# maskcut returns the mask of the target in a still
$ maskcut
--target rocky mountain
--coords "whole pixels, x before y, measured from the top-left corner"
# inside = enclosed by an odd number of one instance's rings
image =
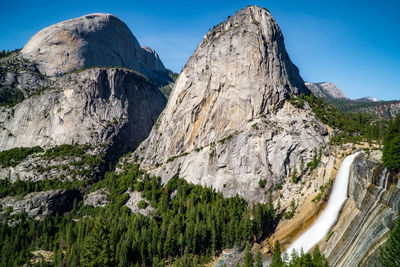
[[[380,101],[376,98],[372,97],[361,97],[363,98],[355,99],[359,101],[373,102],[377,102]]]
[[[334,84],[329,82],[315,83],[306,82],[305,84],[314,95],[320,98],[323,98],[327,103],[331,104],[342,111],[347,112],[354,112],[352,113],[360,112],[369,113],[378,117],[386,119],[393,118],[400,113],[400,101],[381,101],[376,98],[372,97],[365,97],[355,100],[347,98],[344,94],[341,89]]]
[[[400,101],[380,101],[360,100],[342,99],[324,98],[325,101],[330,104],[342,111],[345,112],[358,113],[356,112],[368,113],[377,117],[385,119],[395,118],[400,112]]]
[[[291,94],[309,94],[296,66],[292,63],[285,49],[283,36],[277,23],[267,10],[256,6],[250,6],[241,10],[206,34],[179,76],[171,93],[167,106],[153,128],[149,136],[136,151],[135,155],[142,159],[142,166],[166,180],[178,173],[180,177],[194,183],[211,186],[222,191],[228,196],[238,194],[250,200],[265,201],[268,197],[264,192],[287,178],[303,157],[305,161],[311,160],[315,148],[317,150],[327,142],[327,128],[317,120],[309,108],[297,109],[287,101]],[[260,188],[259,183],[262,179],[266,181],[265,189]]]
[[[305,83],[286,51],[282,31],[267,9],[250,5],[240,10],[206,34],[178,77],[165,68],[156,52],[150,48],[141,46],[125,24],[115,16],[108,14],[93,14],[55,24],[37,33],[22,50],[4,54],[0,59],[0,221],[2,231],[1,242],[11,244],[2,248],[2,260],[6,265],[27,263],[38,250],[53,256],[48,258],[56,265],[135,265],[151,266],[169,264],[188,266],[205,264],[219,252],[228,267],[242,261],[251,250],[226,252],[225,248],[240,248],[251,240],[254,249],[270,253],[275,240],[280,240],[283,249],[312,224],[325,206],[335,176],[344,156],[365,148],[368,154],[360,153],[355,159],[350,172],[349,197],[331,233],[318,243],[332,266],[374,266],[380,246],[392,228],[400,207],[399,174],[385,169],[381,164],[379,138],[363,143],[364,126],[342,118],[344,126],[331,122],[343,115],[310,94],[314,94],[336,103],[360,103],[362,108],[380,108],[379,102],[348,100],[340,89],[330,83]],[[396,103],[385,111],[393,115]],[[329,142],[330,137],[337,137],[336,142]]]
[[[107,144],[114,147],[115,151],[128,151],[136,147],[147,135],[165,104],[165,100],[161,93],[142,75],[129,70],[117,69],[92,68],[81,72],[65,75],[53,82],[42,92],[26,99],[21,103],[11,108],[0,108],[0,122],[2,126],[0,133],[0,147],[4,150],[16,147],[25,147],[38,146],[47,147],[56,145],[77,143],[94,145]]]
[[[314,83],[307,82],[305,83],[308,88],[315,96],[323,98],[345,99],[347,99],[342,90],[339,88],[334,84],[329,82],[326,82]]]
[[[157,87],[170,82],[169,74],[155,51],[147,47],[142,48],[127,26],[115,16],[108,14],[92,14],[52,25],[35,34],[21,51],[10,53],[0,59],[0,150],[5,151],[19,147],[40,147],[47,149],[66,144],[85,147],[85,153],[101,155],[106,162],[115,161],[123,154],[136,148],[140,142],[146,138],[154,123],[166,104],[166,100]],[[42,154],[33,154],[17,164],[1,166],[0,171],[4,177],[39,180],[47,178],[56,178],[61,175],[69,179],[83,179],[88,176],[93,176],[93,172],[88,172],[82,176],[75,170],[73,175],[68,173],[71,161],[83,161],[82,155],[70,155],[68,160],[64,157],[53,159],[52,166],[45,166]],[[97,165],[95,172],[99,170]]]
[[[37,63],[38,68],[42,74],[49,76],[57,76],[86,67],[99,66],[112,67],[123,67],[136,70],[147,76],[152,76],[154,72],[165,72],[166,70],[163,64],[155,51],[147,47],[141,47],[139,43],[126,25],[118,18],[110,14],[96,13],[65,21],[52,25],[43,29],[34,35],[28,42],[21,51],[21,55],[25,58]]]

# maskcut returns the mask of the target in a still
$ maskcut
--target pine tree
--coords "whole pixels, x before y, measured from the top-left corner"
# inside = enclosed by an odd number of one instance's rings
[[[380,249],[379,260],[382,265],[386,267],[395,267],[400,266],[400,217],[399,217],[396,222],[395,226],[389,235],[389,236],[384,246]]]
[[[241,267],[253,267],[254,260],[253,257],[251,250],[251,246],[249,242],[248,242],[245,249],[244,255],[244,259],[243,266]]]
[[[395,170],[400,170],[400,115],[398,115],[395,120],[390,121],[386,132],[384,138],[384,144],[382,160],[384,165],[388,168]]]
[[[298,177],[297,170],[296,166],[295,166],[292,172],[292,181],[293,183],[297,183],[298,181]]]
[[[313,264],[317,267],[323,266],[319,263],[322,263],[322,258],[319,248],[319,246],[317,245],[314,250],[313,253]]]
[[[304,171],[304,159],[305,158],[301,157],[300,162],[300,175],[302,175]]]
[[[256,267],[263,267],[263,262],[261,252],[262,251],[258,250],[256,255],[255,266]]]
[[[83,257],[83,262],[85,265],[96,266],[112,266],[114,262],[114,255],[113,250],[110,243],[110,230],[108,221],[101,216],[95,220],[95,225],[87,238],[85,239]]]
[[[284,266],[283,263],[281,255],[281,250],[279,241],[277,240],[274,245],[272,261],[270,265],[270,267],[280,267]]]

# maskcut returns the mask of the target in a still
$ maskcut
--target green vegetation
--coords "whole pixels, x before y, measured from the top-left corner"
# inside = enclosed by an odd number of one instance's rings
[[[0,51],[0,59],[6,57],[10,56],[10,55],[18,53],[21,49],[17,49],[10,51],[6,50],[8,51],[4,50]]]
[[[86,181],[90,180],[93,181],[97,177],[100,166],[105,163],[104,154],[95,155],[85,152],[91,148],[87,145],[71,145],[67,144],[53,147],[45,151],[40,147],[25,147],[15,148],[0,152],[0,166],[4,168],[9,167],[15,167],[23,161],[30,155],[34,155],[34,163],[31,162],[25,167],[40,174],[56,169],[60,172],[59,177],[60,183],[67,176],[81,178],[86,176]],[[42,185],[38,183],[39,188],[47,189],[64,188],[72,187],[70,185],[66,186],[62,186],[54,181],[46,182],[46,185]],[[3,187],[4,192],[15,191],[15,189],[7,189]],[[20,192],[31,192],[33,191],[27,188]],[[34,182],[29,182],[30,186],[34,186]],[[67,163],[60,162],[59,161],[67,160]],[[3,182],[7,184],[10,182]]]
[[[271,264],[268,266],[273,267],[280,267],[284,266],[284,261],[282,259],[281,250],[279,241],[275,241],[273,252],[273,256]]]
[[[320,191],[317,195],[312,201],[313,202],[319,202],[321,200],[326,201],[329,195],[330,190],[333,184],[333,179],[330,179],[325,185],[321,185],[319,189],[320,189]]]
[[[1,259],[0,266],[9,266],[22,265],[30,261],[30,251],[40,249],[54,251],[54,266],[64,265],[71,266],[83,265],[100,266],[163,266],[175,264],[179,266],[196,266],[210,261],[212,256],[226,248],[243,248],[247,242],[263,239],[272,231],[275,217],[272,203],[248,205],[246,201],[239,197],[226,198],[220,193],[208,188],[190,184],[176,176],[163,186],[159,177],[151,177],[139,169],[139,165],[124,165],[121,173],[109,172],[105,174],[105,179],[93,185],[91,191],[106,187],[110,191],[109,199],[110,203],[103,208],[84,207],[81,202],[65,217],[53,216],[40,221],[29,218],[26,214],[14,215],[6,214],[0,225],[0,243]],[[141,188],[141,194],[155,209],[149,217],[138,214],[132,214],[125,204],[129,197],[125,192],[128,188],[132,189]],[[20,221],[20,224],[8,225],[8,220]]]
[[[0,164],[3,168],[8,167],[14,167],[29,156],[29,155],[41,152],[43,152],[43,148],[37,146],[35,147],[22,147],[14,148],[9,150],[3,151],[0,152]]]
[[[309,173],[310,173],[315,169],[317,168],[321,160],[322,154],[322,148],[319,149],[319,153],[317,153],[317,151],[314,147],[314,152],[312,161],[307,163],[307,167],[309,168]]]
[[[323,99],[315,97],[313,94],[307,95],[302,94],[296,97],[292,96],[289,102],[302,109],[305,103],[300,100],[305,100],[319,119],[324,123],[340,131],[337,135],[331,138],[332,144],[337,145],[348,143],[355,143],[363,141],[371,142],[373,140],[380,141],[382,140],[386,124],[386,121],[367,113],[344,113],[330,104],[326,103]]]
[[[70,157],[80,157],[84,155],[86,150],[90,149],[90,146],[88,145],[67,144],[66,144],[56,146],[47,150],[46,151],[42,157],[42,158],[47,159],[63,158]]]
[[[287,220],[293,218],[293,215],[294,217],[296,207],[295,206],[295,201],[293,198],[290,204],[290,210],[285,212],[282,217]]]
[[[230,135],[218,141],[222,144],[223,144],[227,141],[228,141],[233,137],[231,133]]]
[[[356,100],[344,99],[324,98],[324,101],[334,106],[340,110],[345,113],[358,113],[360,112],[379,115],[377,116],[385,118],[390,118],[391,116],[389,108],[391,105],[395,105],[400,103],[400,101],[380,101],[376,102],[368,101],[362,101]]]
[[[267,181],[266,179],[260,179],[259,182],[259,187],[263,189],[265,188]]]
[[[140,200],[138,203],[138,207],[141,209],[145,209],[148,205],[146,201],[144,200]]]
[[[380,249],[379,258],[379,262],[383,265],[381,266],[390,267],[400,266],[400,217],[399,217],[396,222],[394,227],[389,236],[385,244]]]
[[[291,256],[290,261],[289,262],[286,253],[283,256],[280,247],[279,241],[276,241],[274,246],[272,262],[269,266],[272,267],[296,267],[300,266],[309,267],[329,267],[328,262],[326,258],[320,252],[318,245],[317,245],[312,254],[300,252],[300,255],[294,251]]]
[[[45,160],[64,160],[68,159],[70,161],[66,164],[50,165],[44,167],[41,165],[37,166],[36,171],[43,173],[52,169],[60,169],[69,172],[67,173],[74,176],[95,177],[97,172],[101,165],[105,163],[104,157],[104,153],[98,155],[94,155],[86,152],[92,148],[88,145],[68,144],[64,144],[62,145],[53,147],[45,151],[45,153],[40,157]]]
[[[173,156],[167,159],[167,163],[171,162],[178,158],[183,157],[189,154],[188,152],[185,152],[179,155]]]
[[[262,255],[260,250],[258,250],[256,254],[256,257],[254,266],[257,267],[263,267],[263,262]]]
[[[278,190],[282,190],[282,184],[277,184],[276,186],[275,184],[274,191]]]
[[[325,242],[328,242],[331,237],[334,233],[334,231],[331,231],[327,236]]]
[[[245,249],[244,254],[243,264],[242,267],[253,267],[254,259],[251,250],[251,244],[248,242],[246,245]]]
[[[60,189],[79,189],[89,185],[90,181],[62,181],[58,179],[49,179],[38,181],[32,181],[28,180],[26,181],[22,181],[18,179],[14,182],[11,182],[10,179],[0,180],[0,198],[8,196],[22,196],[32,192],[36,192],[49,190]]]
[[[15,88],[4,87],[0,89],[0,106],[4,106],[11,107],[21,102],[25,99],[24,95],[19,89]]]
[[[384,165],[388,168],[396,171],[400,169],[400,115],[398,115],[395,120],[391,119],[389,122],[387,130],[384,137],[384,144],[382,160]]]
[[[297,184],[300,179],[300,176],[298,174],[297,169],[295,166],[292,172],[292,179],[291,177],[292,182]]]
[[[170,83],[165,85],[162,84],[161,81],[157,82],[156,80],[156,84],[160,84],[159,89],[167,99],[168,99],[173,87],[173,85],[178,77],[179,74],[167,69],[167,72],[168,78],[164,77],[164,80],[170,80]]]

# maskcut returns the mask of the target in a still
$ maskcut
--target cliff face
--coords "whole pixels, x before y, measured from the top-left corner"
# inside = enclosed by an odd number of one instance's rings
[[[12,215],[17,214],[21,212],[26,212],[28,216],[31,216],[38,220],[42,219],[48,215],[53,215],[57,214],[61,215],[66,212],[72,209],[74,200],[76,199],[79,201],[81,197],[79,191],[69,190],[50,190],[48,191],[36,192],[28,194],[22,197],[7,197],[0,199],[0,205],[3,210],[0,214],[0,219],[4,214],[6,209],[10,207],[12,208]]]
[[[399,177],[383,168],[381,164],[376,161],[371,159],[367,159],[365,154],[361,153],[356,157],[351,168],[349,186],[349,197],[337,222],[333,228],[330,238],[321,242],[320,247],[332,266],[373,266],[378,263],[377,258],[379,251],[379,247],[386,239],[389,232],[393,227],[396,215],[400,210],[400,181]]]
[[[115,157],[135,148],[148,134],[154,122],[164,107],[166,101],[162,94],[144,77],[129,70],[93,68],[82,72],[65,75],[53,83],[44,91],[29,98],[12,108],[3,107],[0,111],[0,123],[2,127],[0,131],[0,149],[5,150],[15,147],[25,147],[38,146],[47,147],[57,145],[74,143],[81,144],[90,144],[94,146],[101,144],[115,152]]]
[[[276,22],[267,10],[254,6],[250,6],[243,9],[207,33],[189,60],[178,78],[172,91],[167,106],[147,139],[135,152],[149,169],[167,179],[177,173],[191,182],[210,185],[222,191],[227,195],[239,194],[249,199],[264,201],[267,196],[258,184],[261,179],[267,179],[266,190],[285,179],[302,156],[306,160],[312,157],[313,150],[325,144],[327,130],[314,116],[308,106],[303,110],[297,109],[286,101],[291,94],[310,93],[300,76],[297,68],[290,60],[285,48],[282,34]]]
[[[85,67],[95,66],[116,67],[124,67],[136,70],[147,76],[151,76],[153,71],[167,71],[158,56],[153,50],[146,48],[142,48],[127,26],[118,18],[110,14],[96,13],[65,21],[52,25],[41,30],[33,36],[21,51],[22,56],[32,61],[36,62],[41,73],[50,76],[56,76]]]

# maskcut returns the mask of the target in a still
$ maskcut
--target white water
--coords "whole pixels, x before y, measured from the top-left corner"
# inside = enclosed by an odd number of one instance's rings
[[[368,211],[357,228],[350,240],[350,242],[347,242],[346,246],[344,250],[342,250],[343,252],[340,257],[336,257],[335,263],[334,261],[331,266],[336,266],[336,265],[346,252],[349,247],[353,242],[359,233],[359,229],[363,226],[366,220],[375,209],[375,208],[380,201],[384,192],[386,191],[388,180],[388,173],[387,169],[384,169],[381,175],[378,186],[379,187],[378,192],[379,192],[377,196],[376,200],[372,206],[368,209]]]
[[[332,188],[331,194],[326,207],[311,227],[292,243],[286,251],[289,257],[295,249],[298,253],[302,250],[307,253],[312,247],[326,236],[337,219],[339,213],[348,197],[348,184],[350,172],[350,167],[354,159],[359,152],[346,157],[343,161],[339,169]]]

